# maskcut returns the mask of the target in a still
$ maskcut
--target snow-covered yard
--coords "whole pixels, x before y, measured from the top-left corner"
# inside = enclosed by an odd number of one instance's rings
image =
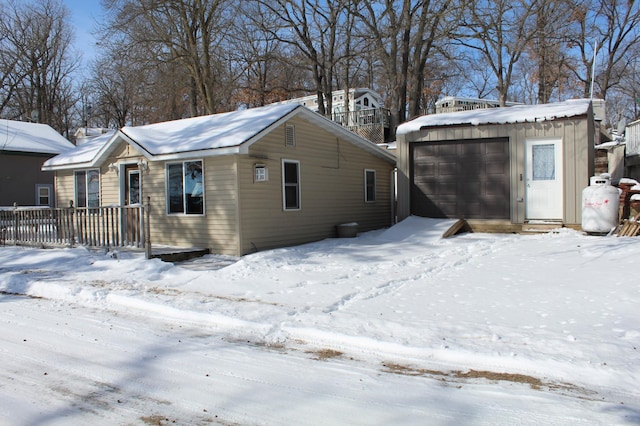
[[[353,239],[333,239],[296,247],[261,252],[238,260],[209,256],[210,262],[230,262],[219,270],[194,269],[146,259],[134,252],[96,253],[81,248],[45,250],[0,246],[0,355],[0,422],[13,425],[92,424],[505,424],[640,424],[640,282],[637,278],[640,238],[594,237],[567,230],[532,236],[465,234],[442,240],[440,236],[453,222],[412,217],[388,230],[367,233]]]

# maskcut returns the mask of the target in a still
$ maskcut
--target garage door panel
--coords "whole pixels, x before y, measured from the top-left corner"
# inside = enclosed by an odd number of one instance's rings
[[[437,168],[438,175],[442,176],[443,175],[455,176],[457,174],[458,168],[457,164],[454,162],[439,162]]]
[[[434,196],[438,194],[438,182],[433,180],[420,180],[422,181],[416,182],[416,186],[419,191],[424,194],[430,196]]]
[[[498,196],[503,197],[508,194],[505,190],[505,184],[504,180],[496,180],[488,179],[485,186],[485,193],[488,197],[493,196]]]
[[[508,138],[467,140],[424,143],[413,143],[410,148],[411,174],[411,214],[429,217],[506,219],[510,217],[509,195],[510,191],[508,144]]]
[[[486,162],[486,175],[498,175],[505,176],[507,173],[507,168],[508,164],[503,161],[497,161],[492,159]]]
[[[419,163],[421,164],[416,164],[415,169],[416,173],[416,177],[423,176],[435,176],[436,174],[436,164],[434,163]]]
[[[457,185],[453,182],[440,182],[438,186],[439,189],[438,194],[441,195],[450,195],[454,197],[457,195]]]
[[[460,147],[459,152],[462,155],[467,155],[478,156],[484,152],[484,148],[482,145],[478,144],[471,143],[467,143],[465,144],[460,144],[459,147]]]
[[[476,181],[474,182],[459,183],[459,187],[457,190],[459,195],[463,196],[467,200],[475,198],[480,194],[481,194],[484,186],[481,182]]]
[[[507,154],[508,144],[505,144],[501,142],[491,142],[483,144],[485,148],[484,150],[485,154],[489,155],[492,154],[496,154],[503,155]]]
[[[458,154],[458,148],[454,145],[443,144],[441,145],[437,145],[436,155],[441,156],[457,156]]]

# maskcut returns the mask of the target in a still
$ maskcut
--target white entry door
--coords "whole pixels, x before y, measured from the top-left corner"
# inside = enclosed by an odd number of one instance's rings
[[[527,220],[563,220],[563,175],[562,142],[559,138],[552,140],[526,140],[526,201],[525,214]]]

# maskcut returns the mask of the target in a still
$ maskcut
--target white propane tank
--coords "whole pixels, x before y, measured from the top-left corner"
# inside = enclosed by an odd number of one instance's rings
[[[610,184],[610,177],[607,173],[599,176],[594,176],[590,178],[590,185],[583,190],[582,199],[582,230],[588,233],[601,234],[609,232],[618,225],[619,217],[619,204],[620,190]]]

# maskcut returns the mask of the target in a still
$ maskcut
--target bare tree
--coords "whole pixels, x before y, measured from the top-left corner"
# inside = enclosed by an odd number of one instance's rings
[[[73,33],[67,21],[68,11],[59,0],[38,0],[27,3],[21,3],[11,0],[3,4],[2,30],[0,30],[2,46],[2,101],[0,102],[2,115],[12,118],[26,119],[48,124],[67,135],[69,130],[69,111],[74,103],[71,77],[77,65],[71,54],[70,49]]]
[[[393,130],[399,124],[420,113],[425,77],[425,72],[428,61],[447,40],[446,36],[447,32],[446,24],[451,24],[455,21],[453,13],[459,5],[454,1],[424,0],[420,1],[402,0],[357,0],[356,5],[356,12],[361,21],[364,31],[361,36],[374,46],[381,80],[386,89],[387,102],[390,109],[391,121],[390,126]]]
[[[561,80],[566,81],[568,77],[568,50],[566,46],[570,39],[570,29],[576,16],[572,11],[579,5],[573,0],[536,0],[535,11],[535,33],[527,52],[534,65],[535,72],[530,77],[537,82],[537,103],[548,103],[551,99],[554,90],[559,90]]]
[[[308,92],[310,75],[300,71],[299,63],[305,61],[297,49],[273,36],[269,27],[265,22],[276,22],[279,18],[253,1],[248,1],[243,4],[242,15],[238,19],[238,24],[242,26],[243,30],[234,32],[232,36],[234,49],[233,55],[239,71],[237,102],[248,107],[259,106],[287,99],[293,94]]]
[[[340,0],[329,2],[321,0],[302,0],[298,1],[282,0],[254,0],[259,7],[261,13],[255,16],[254,22],[270,33],[271,38],[295,48],[305,59],[304,65],[311,73],[315,90],[318,97],[318,113],[325,115],[332,110],[332,96],[334,79],[337,74],[336,67],[342,57],[340,46],[345,37],[342,31],[350,26],[344,24],[348,22],[350,13],[349,4],[350,0]]]
[[[229,2],[218,0],[103,0],[104,8],[112,11],[107,29],[113,34],[125,34],[131,46],[135,46],[139,51],[146,50],[147,60],[161,64],[174,62],[188,71],[187,85],[190,89],[192,115],[217,112],[224,108],[230,97],[228,79],[227,35],[234,17],[234,6]]]
[[[583,97],[590,97],[593,91],[594,96],[605,98],[610,89],[620,84],[623,77],[630,69],[630,65],[634,58],[634,49],[640,40],[640,9],[636,1],[609,0],[586,0],[574,11],[577,15],[577,22],[571,42],[577,59],[572,66],[571,70],[583,85]]]
[[[536,0],[493,0],[489,1],[479,0],[470,0],[465,8],[466,12],[460,27],[461,30],[457,37],[457,41],[465,48],[477,54],[484,59],[492,71],[496,82],[496,90],[500,104],[504,106],[508,99],[515,66],[525,52],[535,35]]]

